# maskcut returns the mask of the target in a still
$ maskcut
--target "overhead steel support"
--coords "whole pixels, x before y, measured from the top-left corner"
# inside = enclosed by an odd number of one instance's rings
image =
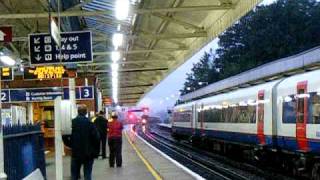
[[[168,67],[154,67],[152,68],[140,68],[124,69],[120,69],[119,72],[140,72],[155,71],[168,70]],[[79,73],[111,73],[111,71],[109,70],[90,70],[86,71],[76,71]]]
[[[122,53],[131,54],[146,53],[153,52],[153,53],[160,52],[164,52],[181,51],[189,50],[186,48],[164,48],[162,49],[148,49],[134,50],[124,51],[122,50],[118,52]],[[109,55],[113,52],[109,51],[104,51],[106,52],[93,52],[93,55],[98,56],[105,55]]]
[[[132,93],[122,93],[118,94],[121,96],[130,95],[140,95],[145,93],[143,92],[136,92]]]
[[[207,33],[203,31],[201,32],[189,33],[173,34],[140,34],[137,36],[133,36],[133,38],[138,38],[143,37],[157,39],[179,39],[184,38],[182,39],[188,38],[205,37],[207,37]]]
[[[197,32],[193,33],[189,33],[173,34],[145,34],[145,33],[137,35],[132,35],[126,36],[126,38],[131,39],[147,38],[154,39],[177,39],[194,38],[203,37],[207,37],[207,33],[205,32]],[[105,34],[99,32],[95,32],[98,34],[103,36],[96,37],[92,40],[95,42],[111,41],[111,37],[106,37]],[[13,41],[16,42],[23,42],[28,41],[28,37],[13,37]],[[93,29],[88,29],[91,30],[95,30]]]
[[[132,98],[129,98],[119,99],[120,101],[133,100],[138,100],[139,98],[140,97],[136,97]]]
[[[153,15],[160,18],[164,20],[170,21],[171,22],[182,26],[187,29],[192,29],[198,31],[203,31],[204,29],[203,27],[199,27],[195,25],[185,22],[184,21],[173,18],[159,13],[154,13],[151,15]]]
[[[121,64],[139,64],[154,63],[158,63],[164,61],[171,61],[169,60],[136,60],[138,61],[134,60],[129,60],[131,61],[122,61],[118,63]],[[110,65],[113,63],[110,61],[108,62],[96,62],[85,64],[77,64],[78,67],[89,66],[99,66]]]
[[[234,5],[224,4],[222,5],[200,6],[179,7],[173,8],[167,8],[145,9],[137,9],[133,11],[133,13],[142,14],[158,13],[173,12],[184,12],[201,11],[222,10],[226,10],[234,8]],[[113,15],[114,12],[110,10],[98,11],[89,11],[75,10],[71,10],[69,11],[64,11],[60,13],[61,18],[62,17],[81,16],[92,16],[109,15]],[[4,14],[0,14],[0,19],[24,19],[37,18],[35,19],[44,18],[48,18],[48,12],[41,12],[39,13],[18,13]],[[58,17],[58,13],[54,12],[52,12],[50,17]]]
[[[200,6],[196,6],[180,7],[164,8],[146,9],[138,9],[133,12],[140,14],[158,13],[176,12],[186,12],[199,11],[203,11],[220,10],[228,10],[233,8],[235,7],[231,4],[224,4],[222,5],[218,5]]]

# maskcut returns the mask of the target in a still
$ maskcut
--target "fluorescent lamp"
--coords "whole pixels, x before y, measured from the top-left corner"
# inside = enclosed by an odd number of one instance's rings
[[[129,0],[118,0],[116,1],[115,12],[116,18],[119,20],[124,20],[128,17],[129,11]]]
[[[5,56],[0,56],[0,58],[1,62],[5,64],[5,65],[12,66],[16,64],[16,61],[9,56],[7,56],[3,55]]]
[[[117,62],[120,58],[120,52],[116,51],[113,51],[111,54],[111,58],[113,62]]]
[[[117,78],[119,74],[117,73],[119,72],[114,72],[113,70],[112,75],[112,77],[116,77]]]
[[[115,63],[113,63],[111,64],[112,72],[117,71],[118,71],[119,67],[119,65]]]
[[[113,36],[112,41],[115,48],[116,49],[119,47],[123,44],[123,34],[119,33],[117,33],[113,34]]]

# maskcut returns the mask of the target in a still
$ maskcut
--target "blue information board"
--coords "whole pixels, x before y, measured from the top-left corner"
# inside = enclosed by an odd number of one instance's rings
[[[90,31],[81,31],[77,32],[69,32],[61,33],[61,47],[59,48],[55,43],[50,34],[45,33],[35,34],[29,34],[29,49],[30,61],[32,65],[51,64],[60,63],[60,59],[64,63],[92,62],[93,58],[92,49],[92,37]],[[61,48],[61,54],[59,53]]]
[[[5,89],[1,91],[2,98],[2,102],[34,102],[49,101],[53,101],[56,97],[61,96],[63,96],[63,99],[69,99],[69,88],[63,88],[63,92],[60,91],[62,90],[58,87],[54,87],[52,88],[45,88],[23,89]],[[79,100],[89,100],[94,98],[93,91],[93,87],[91,86],[85,86],[83,87],[77,87],[75,88],[76,94],[76,99]]]

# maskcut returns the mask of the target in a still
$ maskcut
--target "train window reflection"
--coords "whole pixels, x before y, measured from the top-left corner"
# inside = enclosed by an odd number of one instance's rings
[[[283,123],[296,123],[296,98],[295,100],[294,95],[290,95],[292,96],[288,96],[284,98],[288,100],[290,97],[290,101],[285,101],[283,103],[283,112],[282,119]]]
[[[312,92],[314,93],[310,93],[311,101],[308,102],[311,102],[307,104],[309,104],[309,112],[310,112],[309,114],[313,116],[308,119],[312,121],[311,123],[314,124],[320,124],[320,95],[316,94],[318,93]]]
[[[203,117],[203,122],[212,122],[233,123],[255,123],[256,121],[256,105],[250,105],[246,104],[246,106],[240,106],[239,102],[239,106],[235,104],[232,106],[221,108],[217,106],[215,108],[211,109],[204,109],[203,111],[199,112],[198,117],[200,116]]]

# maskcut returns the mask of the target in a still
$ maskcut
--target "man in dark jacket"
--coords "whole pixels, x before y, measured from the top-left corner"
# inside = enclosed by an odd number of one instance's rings
[[[113,114],[112,115],[112,121],[108,123],[108,135],[109,153],[110,151],[109,159],[109,163],[110,167],[114,167],[115,161],[116,159],[116,163],[117,167],[121,167],[122,165],[122,135],[123,125],[118,119],[117,115],[115,113]]]
[[[105,159],[106,157],[106,146],[107,130],[107,121],[104,117],[104,112],[102,111],[100,111],[97,116],[94,122],[94,123],[96,127],[99,132],[100,138],[100,149],[102,158]]]
[[[72,120],[72,132],[71,136],[64,136],[63,138],[66,145],[72,149],[71,168],[71,172],[72,180],[76,180],[80,179],[80,170],[82,165],[85,167],[83,168],[84,174],[84,180],[92,180],[92,170],[94,159],[98,157],[99,151],[99,134],[93,123],[86,117],[87,109],[86,105],[78,105],[78,116]]]

